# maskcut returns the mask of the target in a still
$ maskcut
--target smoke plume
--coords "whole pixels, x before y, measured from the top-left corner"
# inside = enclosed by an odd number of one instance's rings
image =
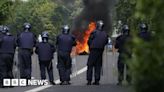
[[[81,31],[81,32],[85,30],[90,22],[95,22],[99,20],[103,20],[105,25],[105,26],[104,30],[108,32],[111,30],[111,12],[110,14],[111,7],[113,4],[115,0],[83,0],[84,8],[80,15],[75,19],[73,27],[73,33],[77,31]]]

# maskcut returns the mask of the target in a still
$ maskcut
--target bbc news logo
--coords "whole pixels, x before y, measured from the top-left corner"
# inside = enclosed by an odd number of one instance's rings
[[[41,80],[33,79],[29,80],[25,79],[3,79],[3,86],[34,86],[39,85],[37,86],[48,85],[49,84],[48,80]]]

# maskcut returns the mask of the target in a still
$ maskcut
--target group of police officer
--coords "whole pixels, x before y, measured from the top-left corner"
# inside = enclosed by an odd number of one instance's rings
[[[55,85],[54,81],[53,72],[52,60],[54,55],[53,54],[56,50],[57,47],[57,60],[58,58],[57,64],[57,68],[59,72],[60,81],[61,81],[60,85],[70,85],[70,77],[72,64],[71,55],[70,55],[73,47],[76,46],[76,40],[74,36],[69,33],[70,29],[68,25],[63,26],[62,29],[62,34],[58,35],[56,41],[56,47],[55,49],[54,45],[49,43],[49,36],[48,32],[42,32],[41,36],[42,38],[42,42],[38,42],[37,43],[35,34],[30,31],[31,27],[30,23],[24,23],[24,31],[18,34],[17,37],[13,36],[10,32],[8,27],[6,26],[0,26],[0,80],[0,86],[3,87],[3,79],[6,78],[13,78],[12,69],[13,65],[13,61],[16,47],[18,47],[18,55],[20,71],[20,78],[27,79],[31,79],[31,71],[32,73],[31,66],[32,62],[31,57],[33,53],[34,47],[36,47],[35,52],[38,56],[41,74],[41,79],[46,79],[46,69],[47,71],[49,76],[49,80],[52,85]],[[105,45],[108,43],[108,36],[105,30],[104,29],[104,24],[101,20],[96,22],[96,28],[90,35],[88,43],[90,52],[87,64],[87,85],[99,85],[100,78],[102,66],[102,57]],[[115,48],[119,50],[117,51],[120,53],[118,61],[119,81],[120,84],[122,80],[123,78],[124,60],[124,53],[131,57],[131,53],[130,53],[125,49],[125,45],[129,38],[130,39],[131,39],[129,26],[128,25],[124,25],[122,29],[122,35],[119,36],[116,40]],[[140,29],[141,27],[141,31],[139,35],[143,38],[143,39],[148,40],[150,34],[148,34],[147,28],[148,28],[146,24],[141,24]],[[94,72],[94,81],[92,84],[92,80],[93,70]]]
[[[118,83],[116,84],[121,85],[124,78],[124,71],[125,67],[126,67],[128,73],[128,69],[127,61],[125,60],[132,58],[132,49],[133,47],[127,45],[131,45],[132,40],[132,36],[130,34],[130,29],[128,25],[123,25],[122,30],[122,31],[121,35],[116,38],[116,41],[114,45],[115,49],[118,49],[119,54],[118,58],[118,62],[117,65],[119,74],[118,79]],[[142,23],[139,25],[139,29],[140,31],[138,33],[138,37],[142,39],[141,40],[148,42],[151,40],[151,36],[152,36],[150,32],[148,30],[148,25],[146,23]],[[132,77],[131,79],[129,72],[128,74],[127,72],[126,77],[127,79],[125,80],[129,81],[127,82],[131,84],[131,81]]]
[[[49,36],[48,37],[48,32],[43,32],[42,35],[42,42],[39,42],[37,43],[35,34],[30,31],[31,29],[31,24],[29,23],[24,23],[24,31],[18,34],[17,37],[13,36],[10,32],[9,28],[6,26],[0,26],[0,72],[0,87],[3,87],[3,79],[8,78],[12,79],[13,77],[12,69],[13,67],[13,61],[16,47],[18,47],[18,57],[20,72],[20,78],[25,79],[31,79],[31,71],[32,73],[31,66],[32,62],[31,57],[34,51],[34,47],[36,47],[35,52],[37,54],[38,54],[40,68],[41,74],[41,79],[46,79],[46,70],[45,72],[46,68],[49,76],[49,80],[52,85],[55,85],[53,77],[53,73],[52,60],[54,55],[53,54],[55,51],[55,47],[51,44],[48,42]],[[69,55],[70,53],[70,51],[73,45],[77,45],[75,44],[75,40],[73,36],[68,34],[69,32],[69,28],[68,26],[64,26],[63,29],[63,34],[62,34],[57,37],[57,41],[56,45],[58,46],[58,67],[61,81],[61,85],[66,84],[64,85],[70,84],[69,82],[70,78],[69,78],[71,70],[70,71],[71,65],[71,59]],[[66,47],[61,47],[64,46]]]

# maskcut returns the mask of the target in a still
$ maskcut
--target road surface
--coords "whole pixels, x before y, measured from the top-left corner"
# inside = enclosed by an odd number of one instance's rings
[[[73,66],[72,70],[73,72],[71,81],[71,85],[63,86],[59,85],[51,86],[53,85],[43,86],[31,86],[23,87],[5,88],[0,88],[0,92],[39,92],[37,91],[42,92],[79,92],[131,92],[131,91],[130,87],[124,86],[118,86],[116,85],[117,81],[117,74],[118,76],[117,69],[117,61],[118,53],[114,54],[114,55],[110,52],[105,50],[103,56],[103,68],[101,80],[99,86],[93,86],[95,85],[87,86],[86,83],[87,83],[86,78],[86,69],[87,69],[86,65],[88,57],[88,55],[82,55],[74,57],[72,62]],[[40,79],[40,74],[38,60],[36,53],[32,57],[32,77],[36,79]],[[53,70],[55,82],[58,83],[60,82],[58,72],[56,67],[57,61],[57,55],[55,52],[54,56],[53,65]],[[19,77],[19,72],[16,71],[18,70],[14,67],[15,72],[14,73],[16,77]],[[17,54],[15,57],[15,61],[17,61]]]

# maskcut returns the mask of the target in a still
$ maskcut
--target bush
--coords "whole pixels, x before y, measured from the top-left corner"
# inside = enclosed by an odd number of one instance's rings
[[[134,38],[134,45],[135,47],[133,51],[134,51],[134,58],[132,58],[132,61],[131,68],[134,81],[134,86],[136,90],[136,92],[164,92],[164,47],[164,42],[163,44],[164,36],[163,38],[164,32],[164,27],[163,25],[164,21],[161,21],[164,19],[163,15],[164,17],[164,2],[161,0],[136,0],[136,10],[134,15],[133,16],[133,20],[146,20],[150,21],[150,30],[153,34],[152,41],[150,42],[143,42],[136,38]],[[133,28],[135,28],[132,30],[137,31],[134,26]],[[136,23],[134,22],[133,22],[134,24]]]
[[[133,40],[133,44],[129,46],[133,46],[133,58],[129,60],[130,71],[131,71],[132,76],[134,85],[133,85],[136,92],[164,92],[164,42],[163,44],[164,36],[164,25],[163,27],[164,21],[164,10],[164,1],[160,0],[120,0],[117,6],[117,12],[119,15],[123,15],[122,17],[120,16],[119,19],[123,19],[126,23],[130,24],[132,30]],[[149,31],[151,31],[152,35],[152,40],[149,42],[145,42],[140,39],[137,37],[138,29],[138,23],[142,21],[146,21],[149,25]],[[133,6],[131,7],[126,7],[128,6]],[[134,3],[129,3],[132,2]]]

